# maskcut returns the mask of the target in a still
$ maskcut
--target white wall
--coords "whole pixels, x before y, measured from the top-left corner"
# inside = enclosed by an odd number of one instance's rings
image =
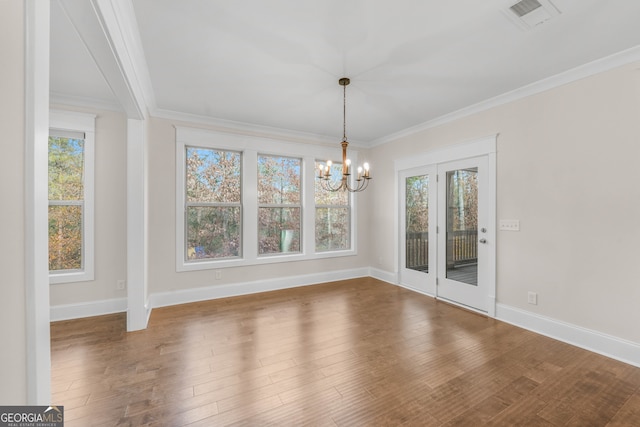
[[[0,239],[0,250],[2,299],[0,297],[0,342],[3,346],[0,355],[0,405],[25,404],[27,399],[26,352],[26,306],[25,295],[24,192],[25,109],[24,98],[24,14],[22,2],[4,1],[0,3],[0,54],[3,64],[0,68],[0,125],[3,130],[2,156],[0,156],[0,191],[3,201],[3,207],[0,211],[0,224],[2,224],[2,239]]]
[[[95,280],[91,281],[51,285],[51,306],[56,306],[127,298],[126,290],[117,290],[115,281],[126,278],[126,132],[127,122],[124,114],[107,111],[92,110],[53,105],[54,109],[86,112],[96,114],[95,143]]]
[[[369,265],[366,234],[369,228],[367,212],[363,209],[359,209],[358,223],[359,229],[358,255],[354,256],[308,261],[228,268],[222,269],[222,277],[219,281],[215,279],[213,270],[176,273],[176,257],[175,180],[175,132],[174,125],[197,126],[193,124],[173,122],[165,119],[151,118],[149,125],[149,272],[148,290],[150,295],[167,292],[204,287],[234,284],[313,274],[325,274],[335,271],[361,268]],[[366,193],[356,195],[361,206],[367,206],[366,198],[370,196]],[[335,146],[336,154],[340,153],[340,143],[336,142]]]
[[[390,272],[397,268],[392,245],[394,211],[397,207],[394,192],[393,160],[440,147],[499,133],[497,159],[497,218],[520,220],[521,232],[498,231],[497,254],[497,297],[499,303],[640,344],[640,313],[638,309],[640,270],[640,180],[638,170],[640,155],[640,77],[639,64],[633,64],[597,75],[402,138],[375,148],[370,153],[376,172],[371,223],[372,234],[368,244],[373,248],[372,265]],[[538,306],[527,305],[527,291],[538,292]]]

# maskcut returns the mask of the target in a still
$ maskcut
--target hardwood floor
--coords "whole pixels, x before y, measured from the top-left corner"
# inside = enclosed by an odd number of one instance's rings
[[[421,426],[640,426],[640,369],[512,326],[370,278],[365,278],[281,291],[154,309],[147,331],[125,333],[125,314],[52,323],[51,329],[53,403],[64,405],[66,426],[259,426],[268,425],[367,426],[388,425]]]

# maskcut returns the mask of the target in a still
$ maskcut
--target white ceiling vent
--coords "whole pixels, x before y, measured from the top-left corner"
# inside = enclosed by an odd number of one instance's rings
[[[512,5],[504,12],[520,29],[528,30],[547,21],[561,13],[557,7],[548,0],[522,0]]]

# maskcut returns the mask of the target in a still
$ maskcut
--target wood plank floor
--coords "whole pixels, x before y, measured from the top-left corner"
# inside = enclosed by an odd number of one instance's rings
[[[636,368],[370,278],[365,278],[281,291],[183,305],[153,310],[148,330],[126,334],[124,314],[52,323],[51,329],[53,403],[64,405],[66,426],[262,426],[266,425],[369,426],[640,426],[640,368]]]

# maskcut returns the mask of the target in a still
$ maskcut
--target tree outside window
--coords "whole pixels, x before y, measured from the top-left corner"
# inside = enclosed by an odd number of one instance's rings
[[[301,159],[276,156],[258,155],[258,249],[260,255],[284,253],[300,252],[301,242]]]
[[[186,147],[186,260],[200,260],[241,257],[241,154],[237,152],[194,147]]]
[[[84,140],[79,138],[71,138],[56,136],[50,136],[48,142],[48,190],[49,208],[48,223],[49,245],[49,272],[72,271],[78,271],[83,269],[83,230],[84,208],[84,175],[85,169]]]
[[[315,246],[316,252],[319,252],[350,249],[351,244],[350,239],[351,232],[350,227],[351,208],[350,207],[350,193],[346,191],[341,191],[333,192],[324,190],[321,185],[318,179],[315,182]],[[336,185],[342,176],[342,164],[334,162],[331,167],[331,178]],[[316,171],[322,163],[316,162]]]

